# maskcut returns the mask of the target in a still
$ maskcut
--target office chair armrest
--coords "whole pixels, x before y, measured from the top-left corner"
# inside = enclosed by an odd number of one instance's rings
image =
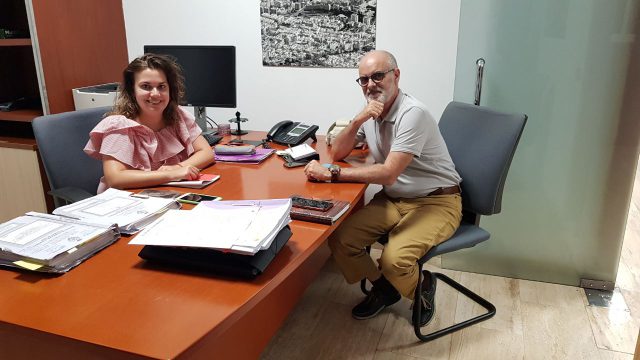
[[[54,197],[62,200],[67,203],[71,203],[79,201],[90,197],[94,195],[80,188],[72,187],[66,187],[58,189],[51,190],[47,193]]]

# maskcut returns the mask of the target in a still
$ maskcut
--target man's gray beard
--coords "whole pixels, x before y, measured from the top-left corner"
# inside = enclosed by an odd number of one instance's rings
[[[368,103],[373,100],[378,101],[382,103],[385,103],[386,99],[385,100],[385,95],[382,93],[380,93],[376,96],[378,97],[374,97],[369,95],[366,96],[367,102]]]

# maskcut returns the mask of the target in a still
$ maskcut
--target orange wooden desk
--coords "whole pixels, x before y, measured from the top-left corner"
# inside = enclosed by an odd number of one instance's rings
[[[127,244],[130,238],[123,237],[116,243],[62,276],[54,276],[0,269],[0,359],[27,358],[103,358],[108,359],[157,358],[256,359],[330,255],[325,240],[335,227],[293,220],[291,226],[294,235],[263,274],[251,281],[219,277],[202,273],[171,270],[150,266],[137,256],[142,247]],[[366,187],[362,184],[307,183],[302,167],[291,169],[284,168],[282,159],[274,155],[259,165],[246,165],[218,163],[203,172],[221,174],[220,180],[199,192],[219,195],[227,199],[250,199],[285,198],[293,194],[347,200],[355,207],[362,198]],[[323,138],[315,145],[323,162],[329,160]],[[245,139],[258,139],[260,134],[249,134]],[[207,224],[201,226],[215,237],[215,229],[207,229]]]

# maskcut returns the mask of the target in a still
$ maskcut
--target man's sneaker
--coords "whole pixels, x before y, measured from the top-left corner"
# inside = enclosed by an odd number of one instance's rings
[[[421,309],[420,320],[419,324],[422,327],[428,324],[432,319],[435,312],[435,294],[436,290],[437,280],[436,276],[432,273],[426,270],[423,271],[424,276],[422,294],[420,303]],[[413,319],[413,323],[415,324],[415,319]]]
[[[401,299],[401,295],[396,291],[393,293],[384,293],[375,287],[374,286],[364,300],[352,309],[352,315],[354,319],[363,320],[373,318],[386,307],[394,304]]]

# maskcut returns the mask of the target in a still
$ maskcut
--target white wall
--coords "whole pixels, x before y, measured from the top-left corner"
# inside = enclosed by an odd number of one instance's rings
[[[242,127],[254,130],[268,130],[274,122],[285,119],[317,124],[321,127],[319,133],[325,133],[330,124],[337,119],[353,117],[364,104],[360,88],[354,81],[358,74],[356,69],[266,67],[262,65],[259,6],[260,0],[191,0],[183,1],[159,0],[123,0],[129,59],[142,55],[144,44],[185,45],[236,45],[237,67],[237,109],[208,108],[206,113],[217,122],[232,118],[237,110],[250,120]],[[453,98],[454,75],[457,46],[460,0],[378,0],[377,48],[391,51],[397,58],[401,72],[401,88],[424,102],[438,120],[447,103]]]

